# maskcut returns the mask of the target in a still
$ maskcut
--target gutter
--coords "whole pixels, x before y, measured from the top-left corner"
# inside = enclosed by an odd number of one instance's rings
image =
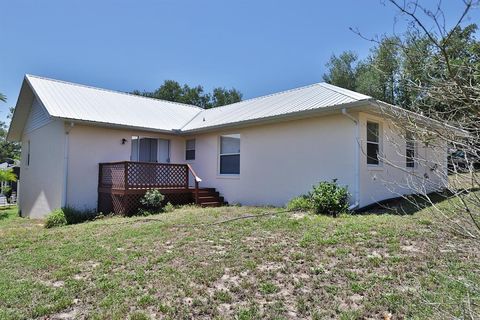
[[[65,131],[64,152],[64,165],[63,170],[64,168],[63,177],[63,191],[61,205],[62,203],[62,208],[67,206],[68,204],[68,200],[67,196],[68,190],[68,177],[69,165],[68,167],[69,161],[69,137],[70,131],[71,131],[75,124],[71,121],[69,124],[65,126]]]
[[[359,134],[360,130],[359,121],[354,117],[348,113],[346,108],[342,108],[342,114],[351,120],[355,125],[355,153],[354,180],[355,188],[354,192],[355,202],[350,206],[349,206],[348,210],[352,210],[359,207],[360,193],[360,161]]]

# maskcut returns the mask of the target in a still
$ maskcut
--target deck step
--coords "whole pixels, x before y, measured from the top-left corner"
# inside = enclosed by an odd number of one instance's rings
[[[198,205],[202,206],[203,207],[217,207],[222,206],[227,204],[225,201],[223,196],[220,196],[220,193],[215,189],[217,188],[199,188],[198,193],[199,198],[198,199]],[[194,197],[195,195],[194,190],[192,190],[193,192]]]
[[[200,203],[200,206],[205,207],[219,207],[223,205],[223,203],[221,202],[216,201],[214,202],[206,202]]]

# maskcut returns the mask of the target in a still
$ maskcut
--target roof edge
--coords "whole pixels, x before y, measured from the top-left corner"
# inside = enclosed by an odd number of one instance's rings
[[[125,95],[133,97],[146,99],[156,101],[160,101],[173,104],[178,105],[189,107],[197,109],[204,110],[204,109],[198,106],[194,105],[177,102],[162,99],[158,99],[134,94],[126,92],[115,90],[103,88],[68,81],[56,79],[40,76],[28,74],[25,74],[25,77],[28,78],[30,77],[44,80],[56,82],[64,84],[76,86],[90,89],[108,92],[118,94]]]

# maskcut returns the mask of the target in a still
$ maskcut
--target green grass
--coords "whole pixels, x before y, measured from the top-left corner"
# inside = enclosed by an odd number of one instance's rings
[[[118,319],[183,318],[287,319],[296,317],[317,319],[330,318],[348,319],[369,318],[383,318],[383,313],[391,313],[395,319],[468,318],[464,310],[480,313],[480,261],[478,243],[452,235],[439,226],[437,219],[426,210],[404,215],[385,214],[343,215],[338,218],[287,213],[271,208],[232,207],[205,209],[186,207],[168,213],[147,217],[126,218],[120,217],[106,218],[92,222],[45,230],[41,221],[19,218],[15,208],[0,211],[0,319],[17,319],[61,316],[65,318]],[[260,214],[269,211],[278,214],[214,224],[220,221],[249,214]]]

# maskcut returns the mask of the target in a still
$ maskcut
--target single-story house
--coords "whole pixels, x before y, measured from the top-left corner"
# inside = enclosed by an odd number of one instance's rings
[[[349,189],[351,208],[360,208],[378,201],[419,191],[412,184],[421,185],[426,192],[442,189],[447,183],[447,148],[434,149],[415,140],[409,141],[405,132],[395,124],[399,119],[383,112],[383,108],[399,109],[365,95],[324,83],[318,83],[207,110],[195,106],[165,101],[30,75],[25,75],[7,138],[22,143],[21,166],[22,174],[19,206],[23,216],[42,217],[56,208],[68,206],[80,209],[125,210],[128,201],[136,201],[145,189],[159,187],[171,193],[171,199],[179,199],[188,192],[198,204],[215,205],[225,201],[231,204],[284,206],[291,198],[306,193],[318,182],[335,180]],[[415,155],[422,155],[423,162],[414,161]]]

